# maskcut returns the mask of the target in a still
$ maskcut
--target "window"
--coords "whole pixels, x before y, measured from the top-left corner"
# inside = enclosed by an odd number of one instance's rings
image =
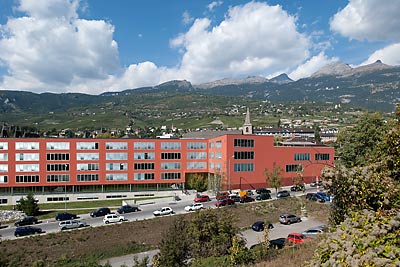
[[[70,175],[68,174],[49,174],[45,176],[47,177],[46,178],[47,182],[69,182],[70,180]]]
[[[222,157],[222,152],[217,152],[215,153],[216,159],[221,159]]]
[[[216,146],[214,147],[218,148],[222,148],[222,141],[216,141]]]
[[[128,175],[124,173],[125,174],[106,174],[106,180],[109,181],[127,181],[128,179]]]
[[[16,182],[19,183],[39,183],[39,175],[17,175],[16,178]]]
[[[252,151],[235,151],[234,154],[234,159],[254,159],[254,152]]]
[[[80,182],[86,182],[99,181],[99,175],[97,174],[78,174],[77,177],[77,181]]]
[[[234,147],[254,147],[254,140],[252,139],[234,139]]]
[[[16,150],[39,150],[39,142],[16,142],[15,145]]]
[[[4,175],[1,175],[0,178],[0,183],[8,183],[8,176]]]
[[[134,149],[137,150],[154,150],[155,148],[155,143],[153,142],[134,142]]]
[[[181,149],[181,143],[179,142],[161,142],[161,149],[166,150],[177,150]]]
[[[154,180],[155,175],[153,174],[155,173],[135,173],[134,176],[134,180]]]
[[[179,173],[161,173],[161,179],[164,180],[170,180],[181,179],[181,174]]]
[[[253,172],[254,170],[254,164],[252,163],[235,163],[234,166],[234,172]]]
[[[214,142],[210,142],[209,144],[209,148],[212,149],[215,147],[215,143]]]
[[[77,171],[86,171],[99,170],[99,164],[97,163],[88,163],[86,164],[77,164]]]
[[[134,159],[137,160],[154,160],[155,158],[155,153],[153,152],[135,152],[134,155]]]
[[[127,170],[128,168],[128,164],[126,163],[107,163],[106,166],[106,170]]]
[[[48,197],[47,200],[48,202],[61,201],[69,201],[69,197],[61,196],[63,197]]]
[[[207,164],[205,163],[207,162],[188,162],[187,165],[187,169],[206,169]]]
[[[309,161],[310,159],[310,153],[295,153],[294,156],[294,160],[297,161]]]
[[[162,162],[161,165],[161,169],[164,170],[172,170],[181,169],[181,163],[179,162],[171,162],[165,163],[167,162]]]
[[[77,150],[98,150],[99,148],[98,142],[77,142],[76,145]]]
[[[8,154],[6,153],[0,153],[0,161],[8,161]]]
[[[77,153],[76,156],[77,161],[90,160],[99,160],[99,153]]]
[[[330,154],[323,154],[317,153],[319,154],[315,154],[315,160],[330,160]]]
[[[68,164],[47,164],[46,167],[47,171],[69,171],[70,169],[70,165]]]
[[[49,161],[69,161],[70,159],[70,154],[68,153],[47,153],[46,155],[46,159]]]
[[[39,161],[39,153],[16,153],[16,161]]]
[[[143,170],[154,169],[154,163],[134,163],[134,169],[137,170]]]
[[[128,153],[106,153],[106,160],[126,160],[128,159],[127,154]]]
[[[127,150],[127,142],[107,142],[106,145],[106,149],[109,150]]]
[[[8,164],[0,164],[0,172],[8,172]]]
[[[206,143],[204,142],[188,142],[187,145],[187,149],[197,149],[195,150],[201,149],[203,150],[207,148]]]
[[[38,172],[39,170],[39,164],[16,164],[16,172]]]
[[[49,150],[69,150],[70,148],[70,143],[68,142],[47,142],[46,145],[46,149]]]
[[[188,152],[187,155],[187,159],[191,160],[194,159],[206,159],[207,157],[207,156],[206,152]]]
[[[286,172],[301,172],[303,168],[302,169],[302,165],[298,164],[288,164],[290,165],[286,165]]]
[[[161,153],[161,159],[181,159],[181,153]]]
[[[209,154],[209,158],[212,159],[214,159],[214,152],[210,152]]]
[[[0,150],[8,150],[8,143],[6,142],[0,142]]]

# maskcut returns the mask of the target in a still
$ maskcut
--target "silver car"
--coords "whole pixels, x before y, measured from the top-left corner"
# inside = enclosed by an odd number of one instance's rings
[[[85,227],[87,226],[86,222],[75,220],[67,220],[59,222],[59,228],[62,230],[78,228]]]
[[[303,235],[307,237],[316,237],[318,235],[323,233],[327,231],[327,226],[325,225],[321,225],[319,226],[313,227],[306,230],[302,232],[302,236]]]

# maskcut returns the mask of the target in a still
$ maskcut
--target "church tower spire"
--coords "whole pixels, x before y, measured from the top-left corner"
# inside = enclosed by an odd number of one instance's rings
[[[247,109],[245,120],[243,127],[243,134],[245,135],[249,135],[253,134],[251,121],[250,120],[250,114],[248,106]]]

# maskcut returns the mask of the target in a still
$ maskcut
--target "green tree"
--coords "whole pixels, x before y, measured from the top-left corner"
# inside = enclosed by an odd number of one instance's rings
[[[358,166],[364,166],[368,162],[375,157],[377,144],[382,140],[389,127],[380,113],[365,113],[360,118],[355,127],[345,129],[338,134],[336,145],[336,155],[339,157],[339,161],[347,167]]]
[[[282,169],[280,166],[278,166],[274,163],[272,171],[268,171],[270,170],[267,168],[264,169],[264,173],[266,178],[266,183],[270,185],[271,187],[275,188],[276,192],[278,191],[282,184],[282,176],[281,174],[283,170]]]
[[[176,219],[173,224],[169,229],[164,235],[160,243],[160,252],[154,257],[153,262],[153,266],[158,267],[172,267],[187,266],[187,260],[189,255],[189,251],[188,249],[190,242],[188,234],[188,221],[180,219]]]
[[[22,197],[16,207],[17,210],[23,211],[26,215],[33,216],[38,215],[39,213],[39,207],[36,200],[35,199],[33,193],[29,193],[26,198],[24,198]]]
[[[189,189],[194,189],[199,192],[202,192],[207,190],[208,185],[208,181],[206,176],[202,174],[198,173],[196,173],[188,175],[188,179],[186,180],[186,184]]]
[[[254,262],[254,259],[252,253],[250,253],[248,248],[245,245],[245,244],[244,240],[236,236],[234,236],[232,241],[232,245],[229,250],[230,254],[231,267],[232,266],[242,266],[240,265],[246,266],[249,264]]]

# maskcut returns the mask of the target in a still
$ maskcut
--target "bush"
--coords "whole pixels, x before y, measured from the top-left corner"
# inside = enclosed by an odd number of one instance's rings
[[[33,193],[29,193],[26,198],[21,198],[19,202],[16,207],[17,210],[22,211],[27,215],[32,216],[38,215],[39,213],[39,207],[36,200],[35,199]]]

